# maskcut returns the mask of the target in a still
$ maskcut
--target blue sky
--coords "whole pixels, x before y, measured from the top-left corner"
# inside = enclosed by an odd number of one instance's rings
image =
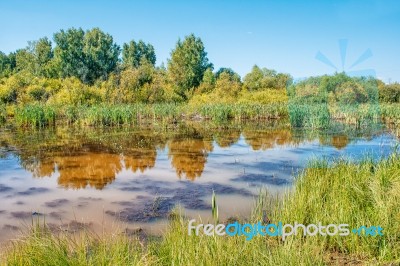
[[[157,63],[166,62],[177,40],[191,33],[201,37],[206,47],[209,59],[217,67],[231,67],[241,75],[248,73],[254,64],[292,74],[295,78],[332,73],[336,70],[315,58],[319,51],[323,54],[336,66],[338,71],[342,71],[341,55],[338,43],[338,39],[348,39],[344,70],[356,70],[373,69],[378,77],[386,81],[400,81],[400,1],[266,1],[229,1],[225,0],[203,1],[93,1],[49,1],[38,0],[32,1],[10,1],[0,0],[0,50],[7,53],[26,46],[27,42],[45,36],[52,38],[54,32],[71,27],[81,27],[85,29],[99,27],[113,36],[115,41],[120,45],[133,39],[137,40],[141,39],[154,45],[157,56]],[[372,52],[372,56],[350,69],[349,68],[368,48]]]

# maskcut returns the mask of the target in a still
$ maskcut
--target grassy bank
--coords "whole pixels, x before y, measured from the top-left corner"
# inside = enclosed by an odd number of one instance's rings
[[[83,105],[73,106],[34,104],[30,104],[22,106],[13,105],[5,106],[0,104],[0,123],[14,123],[19,126],[41,128],[61,124],[88,126],[106,126],[137,125],[145,123],[156,124],[162,122],[170,123],[185,120],[211,120],[217,122],[222,122],[232,120],[268,120],[286,118],[290,118],[291,125],[294,127],[325,128],[329,127],[332,121],[339,121],[346,124],[361,126],[376,123],[382,120],[397,126],[400,124],[400,104],[367,105],[351,106],[345,108],[336,106],[329,106],[325,104],[289,104],[285,103],[263,104],[250,103],[232,104],[206,104],[196,105],[164,103],[162,104],[133,104],[111,105],[106,104],[87,106]]]
[[[322,161],[312,163],[298,178],[294,192],[288,192],[281,200],[263,191],[257,200],[252,213],[246,222],[255,222],[262,221],[265,210],[271,222],[312,224],[310,223],[335,224],[348,223],[350,228],[375,225],[384,228],[384,235],[376,237],[351,234],[347,236],[290,236],[284,241],[277,237],[255,237],[247,242],[244,236],[225,237],[217,236],[213,237],[202,235],[196,236],[187,234],[187,220],[180,215],[171,220],[169,228],[161,239],[143,241],[123,235],[97,236],[84,232],[78,237],[71,237],[64,233],[54,234],[39,226],[35,226],[26,237],[13,243],[3,256],[3,263],[10,265],[196,265],[200,263],[204,265],[324,265],[360,264],[365,265],[397,265],[400,260],[400,155],[395,153],[388,158],[377,163],[367,159],[358,164],[345,161],[330,163]]]

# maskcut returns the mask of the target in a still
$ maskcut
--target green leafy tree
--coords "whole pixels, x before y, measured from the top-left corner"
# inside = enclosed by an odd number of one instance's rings
[[[343,72],[339,73],[336,73],[332,76],[325,75],[319,78],[319,91],[320,95],[332,95],[336,94],[336,90],[344,83],[352,81],[351,77],[348,76]]]
[[[51,61],[53,60],[53,53],[51,41],[47,37],[43,37],[37,41],[29,42],[27,47],[23,49],[17,50],[16,55],[16,66],[18,71],[25,71],[37,77],[53,77],[56,75],[54,70],[54,66]]]
[[[238,75],[235,71],[230,68],[227,68],[223,67],[219,69],[215,74],[215,78],[218,79],[222,73],[228,73],[231,77],[232,75],[232,77],[236,75],[238,76]]]
[[[368,94],[365,89],[360,83],[354,80],[350,81],[347,81],[339,85],[336,89],[336,97],[338,102],[345,105],[351,105],[355,104],[366,103],[368,100]]]
[[[236,74],[232,75],[228,72],[222,72],[219,77],[216,81],[215,90],[215,95],[219,102],[234,102],[236,101],[240,91],[241,91],[242,86],[239,75],[235,73]]]
[[[228,75],[230,79],[231,80],[240,83],[241,81],[240,75],[230,68],[221,68],[215,73],[215,77],[217,80],[220,79],[221,75],[224,73]]]
[[[286,88],[290,86],[292,82],[292,77],[288,74],[283,73],[279,73],[274,70],[265,68],[261,69],[256,65],[252,69],[252,71],[245,76],[244,81],[244,86],[247,90],[252,91],[256,91],[264,89],[282,89]]]
[[[0,51],[0,78],[10,76],[14,70],[16,66],[15,53],[10,53],[7,57],[7,55]]]
[[[203,76],[203,79],[200,85],[197,90],[197,94],[209,93],[213,91],[215,87],[216,79],[216,78],[213,72],[212,73],[212,69],[208,68],[205,72]]]
[[[164,69],[160,68],[156,68],[152,73],[152,81],[149,83],[144,84],[143,88],[142,89],[142,97],[144,102],[147,103],[165,102],[169,100],[168,99],[166,84],[166,72]]]
[[[154,66],[156,62],[156,57],[154,48],[151,44],[147,44],[145,43],[141,40],[137,43],[133,40],[128,43],[123,44],[122,54],[122,58],[124,66],[138,68],[143,60],[144,58],[148,62]]]
[[[120,49],[118,45],[113,42],[112,36],[103,32],[99,28],[95,28],[86,32],[84,38],[84,44],[83,49],[85,60],[85,64],[88,71],[86,77],[82,80],[88,83],[92,83],[99,78],[105,80],[111,72],[115,70],[117,66]]]
[[[17,71],[25,71],[32,74],[35,74],[35,58],[31,45],[30,45],[26,48],[17,50],[16,53],[16,67]]]
[[[254,65],[250,73],[247,74],[244,78],[244,87],[250,91],[254,91],[260,89],[262,85],[262,83],[261,83],[264,76],[264,74],[262,70],[256,65]]]
[[[400,101],[400,84],[398,83],[394,83],[392,84],[384,85],[380,87],[379,92],[379,97],[380,101],[384,102],[393,103],[399,103]]]
[[[34,46],[35,66],[37,74],[43,76],[49,76],[48,74],[50,70],[49,71],[49,66],[50,62],[53,58],[52,42],[51,44],[51,42],[47,37],[39,39],[36,43],[35,41]]]
[[[151,86],[156,75],[156,70],[152,64],[148,62],[145,58],[142,58],[141,62],[138,68],[131,67],[124,70],[121,74],[120,85],[114,98],[118,102],[126,103],[135,102],[149,102],[151,97],[153,87]]]
[[[59,71],[62,78],[71,77],[76,77],[82,80],[84,80],[88,74],[88,69],[86,65],[86,61],[84,51],[84,40],[85,32],[81,29],[70,28],[66,31],[62,30],[54,34],[54,40],[56,44],[54,51],[54,55],[55,59],[58,64]]]
[[[57,45],[54,52],[56,60],[59,66],[61,77],[78,77],[83,83],[94,83],[97,79],[101,79],[105,80],[111,72],[115,70],[117,66],[120,50],[119,46],[114,43],[112,36],[103,32],[98,28],[94,28],[85,33],[81,28],[78,29],[72,28],[66,31],[62,30],[54,35],[54,39]]]
[[[277,73],[275,77],[273,79],[273,84],[272,88],[279,89],[283,89],[288,87],[293,83],[293,79],[291,75],[290,74],[282,73]]]
[[[2,52],[0,50],[0,77],[3,77],[4,73],[8,70],[9,61],[8,63],[8,56]]]
[[[213,65],[209,61],[203,43],[201,39],[192,34],[186,37],[183,41],[179,40],[171,54],[171,58],[168,63],[168,73],[177,94],[184,100],[188,100],[188,93],[200,85],[205,72],[208,68],[213,69]]]

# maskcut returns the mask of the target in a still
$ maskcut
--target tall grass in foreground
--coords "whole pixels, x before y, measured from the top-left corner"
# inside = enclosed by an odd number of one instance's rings
[[[168,231],[160,243],[153,243],[150,249],[150,253],[155,257],[159,259],[159,265],[324,265],[323,255],[320,249],[315,250],[315,247],[305,245],[301,247],[286,246],[281,244],[277,239],[270,239],[259,237],[255,237],[251,241],[247,241],[242,237],[213,236],[213,237],[201,235],[197,236],[193,234],[189,236],[187,230],[187,222],[181,218],[172,222]]]
[[[74,265],[127,265],[148,264],[152,261],[144,255],[143,247],[138,240],[131,239],[118,235],[114,236],[98,236],[88,232],[84,232],[76,236],[72,236],[68,233],[62,232],[58,234],[53,233],[46,227],[41,226],[39,221],[36,221],[31,230],[30,234],[22,241],[13,245],[13,251],[8,254],[6,259],[3,263],[7,265],[19,265],[30,266],[45,265],[51,266]]]
[[[334,265],[352,264],[373,265],[398,265],[400,261],[400,155],[396,152],[388,158],[377,163],[367,159],[358,164],[345,161],[340,161],[330,164],[324,161],[313,162],[298,178],[294,191],[286,194],[282,201],[264,192],[258,197],[252,214],[246,221],[255,223],[262,220],[266,211],[271,223],[292,223],[296,221],[307,225],[312,223],[333,224],[348,223],[351,227],[378,225],[384,228],[384,236],[369,237],[350,234],[349,236],[290,236],[283,242],[279,237],[255,237],[247,242],[244,236],[229,237],[225,236],[187,235],[188,221],[181,215],[175,215],[161,241],[150,240],[145,244],[136,239],[131,240],[123,236],[94,236],[83,232],[79,240],[63,235],[55,235],[36,227],[25,238],[15,242],[5,255],[4,262],[10,265],[191,265]]]
[[[349,224],[351,229],[363,226],[380,226],[384,228],[384,236],[371,237],[351,235],[346,237],[335,236],[319,237],[293,238],[286,241],[284,245],[311,245],[322,249],[328,252],[334,252],[345,255],[355,255],[366,260],[384,261],[400,263],[400,156],[398,152],[394,152],[390,157],[377,163],[368,158],[359,164],[352,163],[343,160],[335,162],[332,166],[328,166],[327,162],[322,161],[311,163],[297,181],[294,193],[286,196],[282,208],[277,209],[274,215],[274,219],[278,219],[290,223],[296,222],[307,224],[319,222],[323,224],[336,224],[345,223]]]
[[[368,159],[359,164],[352,163],[345,161],[339,161],[331,165],[323,161],[311,163],[309,167],[298,179],[293,193],[287,193],[282,201],[278,201],[266,194],[260,196],[249,222],[263,221],[263,211],[267,212],[272,223],[301,223],[306,225],[320,222],[325,225],[334,224],[348,223],[351,229],[356,227],[377,225],[384,228],[384,236],[371,237],[351,235],[347,236],[312,236],[304,237],[300,235],[288,237],[284,242],[275,237],[256,237],[249,241],[245,241],[243,237],[209,237],[202,235],[189,237],[186,232],[187,224],[183,219],[173,224],[162,242],[154,249],[153,254],[161,259],[165,264],[186,265],[194,265],[198,261],[203,261],[205,265],[323,265],[328,264],[341,265],[350,263],[368,265],[375,265],[391,263],[400,264],[400,159],[399,154],[395,153],[389,158],[376,163]]]

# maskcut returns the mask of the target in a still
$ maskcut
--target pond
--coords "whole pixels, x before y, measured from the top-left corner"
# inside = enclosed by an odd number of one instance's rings
[[[272,193],[280,193],[292,189],[294,176],[313,158],[324,158],[330,160],[343,157],[357,160],[366,155],[378,158],[388,155],[394,147],[396,140],[384,126],[377,126],[361,130],[340,125],[329,130],[294,130],[286,122],[273,122],[234,123],[219,125],[202,122],[193,122],[122,128],[76,128],[60,127],[42,130],[26,130],[10,127],[0,129],[0,242],[16,237],[19,231],[31,224],[36,217],[44,219],[51,229],[75,232],[85,228],[100,231],[115,229],[136,232],[139,228],[148,234],[160,234],[166,227],[171,209],[178,205],[184,209],[186,216],[211,221],[211,194],[215,191],[221,220],[248,215],[260,188],[267,187]]]

